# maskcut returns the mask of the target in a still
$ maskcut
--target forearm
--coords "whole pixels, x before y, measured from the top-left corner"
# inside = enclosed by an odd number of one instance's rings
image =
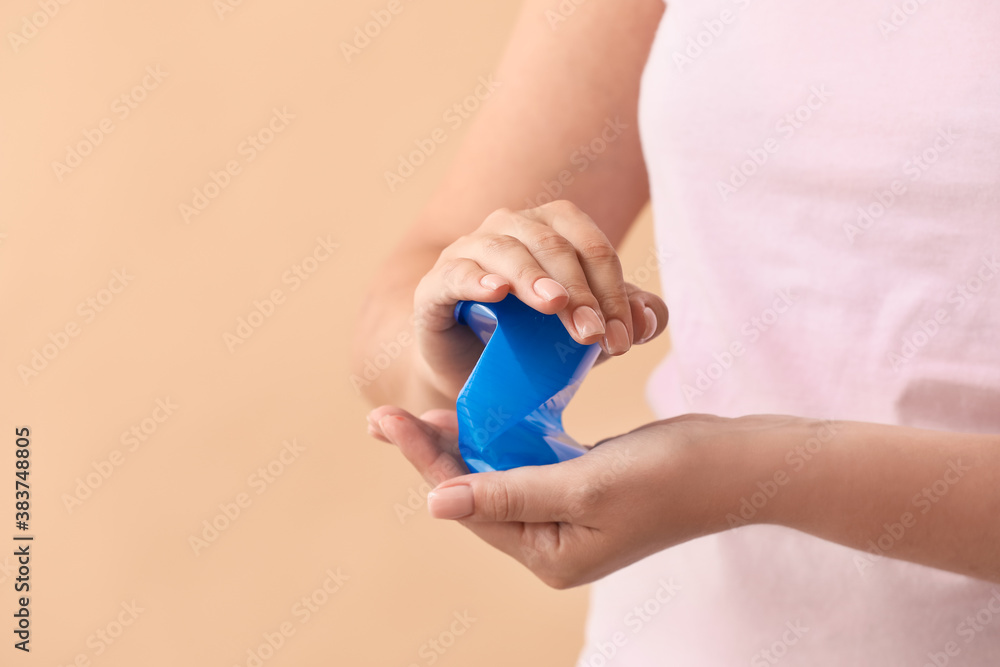
[[[436,407],[452,407],[455,398],[445,396],[435,389],[418,366],[422,360],[416,352],[415,315],[413,311],[414,286],[433,265],[441,249],[431,245],[408,247],[401,245],[395,250],[381,268],[368,290],[355,332],[351,381],[361,394],[373,404],[394,402],[409,406],[417,413]]]
[[[1000,583],[1000,436],[956,433],[856,422],[802,422],[787,427],[785,436],[776,438],[771,453],[774,475],[759,481],[776,483],[775,493],[756,519],[786,526],[864,551],[854,562],[861,575],[876,570],[882,557],[897,558]]]
[[[556,4],[553,0],[526,0],[506,52],[494,75],[499,87],[481,106],[447,174],[420,215],[381,267],[366,297],[355,338],[351,383],[373,403],[392,402],[418,412],[431,407],[446,407],[455,400],[426,380],[414,342],[413,309],[414,289],[446,246],[475,230],[495,209],[526,209],[555,198],[570,200],[593,219],[616,246],[648,199],[648,182],[638,134],[638,96],[641,73],[663,8],[661,0],[632,0],[582,5],[569,22],[554,31],[543,18]]]

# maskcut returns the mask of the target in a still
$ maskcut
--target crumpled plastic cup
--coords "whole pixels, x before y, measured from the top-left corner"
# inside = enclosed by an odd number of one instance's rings
[[[468,325],[486,347],[459,395],[456,404],[459,426],[459,444],[461,455],[470,469],[475,472],[509,469],[522,466],[556,463],[583,455],[587,450],[565,433],[562,423],[562,413],[600,353],[599,345],[582,345],[573,340],[557,316],[539,313],[509,294],[505,299],[497,303],[463,301],[456,304],[455,317],[460,324]]]

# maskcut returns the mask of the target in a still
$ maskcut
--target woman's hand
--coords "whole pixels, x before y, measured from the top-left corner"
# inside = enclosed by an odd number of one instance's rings
[[[786,426],[806,421],[773,416],[726,419],[704,415],[689,415],[650,424],[598,444],[582,457],[556,464],[469,475],[457,449],[455,412],[435,409],[419,419],[395,407],[382,406],[368,415],[371,435],[395,444],[428,482],[438,485],[428,497],[429,512],[437,518],[457,520],[493,546],[516,558],[550,586],[562,588],[585,584],[660,550],[728,527],[726,515],[739,511],[740,497],[755,492],[754,479],[763,478],[768,459],[759,455],[760,446]],[[768,514],[762,509],[754,520],[765,520]]]
[[[558,315],[572,337],[581,344],[601,343],[605,356],[623,354],[634,344],[645,342],[660,334],[667,324],[668,310],[661,298],[624,282],[622,267],[614,247],[593,220],[568,201],[556,201],[537,208],[520,211],[500,210],[493,213],[473,232],[456,240],[441,253],[432,270],[419,282],[413,299],[419,359],[418,369],[444,396],[456,397],[480,355],[483,346],[469,329],[454,322],[454,305],[461,300],[498,302],[511,293],[538,312]]]
[[[434,409],[418,419],[394,407],[384,406],[369,413],[369,432],[395,444],[428,481],[438,485],[427,498],[433,517],[458,520],[490,544],[516,558],[550,586],[562,588],[590,582],[653,553],[688,540],[749,523],[774,523],[857,549],[844,557],[862,576],[876,576],[881,558],[897,558],[1000,583],[1000,531],[995,529],[1000,506],[1000,435],[946,432],[848,421],[819,421],[787,416],[761,415],[731,419],[702,415],[686,415],[650,424],[598,444],[581,457],[557,464],[469,475],[457,450],[455,412]]]

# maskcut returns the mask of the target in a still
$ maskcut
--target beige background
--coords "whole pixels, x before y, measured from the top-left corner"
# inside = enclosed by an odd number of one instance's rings
[[[339,47],[387,3],[244,0],[220,17],[211,0],[160,3],[9,0],[0,11],[0,311],[0,603],[0,665],[248,665],[248,656],[285,622],[295,629],[265,665],[428,665],[425,643],[449,632],[455,612],[477,619],[434,663],[440,665],[571,665],[582,638],[587,591],[550,591],[519,565],[456,526],[428,519],[420,480],[394,448],[366,438],[364,405],[349,382],[349,343],[363,288],[397,235],[428,197],[469,125],[462,126],[396,193],[389,193],[382,174],[441,122],[443,110],[472,92],[479,77],[492,73],[519,3],[403,0],[403,10],[348,64]],[[644,376],[667,348],[663,340],[596,370],[567,415],[570,433],[589,441],[632,428],[651,417],[642,401]],[[32,653],[12,649],[14,427],[31,427]],[[284,299],[247,340],[230,351],[223,337],[277,288]],[[179,209],[232,159],[241,171],[187,224]],[[623,249],[627,273],[655,263],[645,216]],[[319,236],[340,246],[296,288],[282,277],[314,252]],[[267,127],[276,108],[294,116],[282,128],[251,162],[240,143]],[[189,541],[240,497],[247,507],[196,554]],[[52,164],[103,127],[112,129],[61,180]],[[312,594],[324,601],[304,624],[294,605]],[[330,596],[321,591],[329,570],[350,577]],[[143,611],[123,629],[117,625],[123,606],[134,602]],[[305,450],[277,465],[284,441],[293,439]],[[270,463],[279,473],[264,484],[255,474]],[[156,409],[158,399],[176,404],[169,416]],[[121,440],[135,426],[146,440]],[[124,287],[112,278],[117,270],[131,277]],[[417,510],[399,517],[411,497]],[[118,635],[106,645],[97,631]]]

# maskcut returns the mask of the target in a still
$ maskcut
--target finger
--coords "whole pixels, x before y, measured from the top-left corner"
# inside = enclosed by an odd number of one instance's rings
[[[595,566],[607,562],[609,550],[620,550],[620,545],[609,542],[602,531],[585,526],[563,522],[524,523],[520,522],[483,522],[459,520],[460,523],[486,542],[522,563],[548,585],[561,589],[588,583],[594,579]]]
[[[453,478],[435,488],[428,496],[428,507],[433,518],[460,519],[471,522],[523,522],[532,523],[565,521],[573,517],[570,491],[574,486],[572,460],[562,463],[540,466],[527,466],[504,471],[478,473]]]
[[[451,251],[474,259],[483,269],[504,277],[510,282],[510,290],[523,302],[540,312],[553,314],[563,309],[570,298],[564,286],[554,279],[538,262],[519,237],[510,234],[483,233],[460,239]]]
[[[607,326],[600,314],[600,305],[590,286],[576,247],[566,238],[544,221],[534,219],[535,212],[526,210],[526,215],[519,220],[514,235],[526,246],[541,268],[564,287],[568,294],[568,300],[559,315],[568,332],[581,344],[590,344],[602,341]]]
[[[483,269],[476,261],[465,257],[440,260],[431,271],[420,280],[414,294],[414,308],[421,326],[433,331],[443,331],[455,326],[454,311],[455,304],[462,300],[469,300],[487,302],[497,302],[506,297],[510,287],[508,279]]]
[[[434,409],[426,412],[420,416],[420,420],[433,425],[442,430],[451,433],[457,438],[458,432],[458,424],[457,415],[454,410]],[[367,418],[369,435],[387,443],[393,444],[382,431],[378,419],[383,416],[394,414],[390,409],[391,406],[383,406],[369,412]]]
[[[626,284],[626,288],[629,294],[629,304],[635,331],[635,344],[647,343],[660,335],[665,329],[668,323],[669,313],[667,306],[658,295],[642,290],[633,284]],[[603,349],[595,361],[595,366],[603,363],[611,358]]]
[[[592,548],[580,549],[580,533],[585,533],[584,537],[591,538],[595,530],[566,523],[524,523],[517,521],[496,521],[480,520],[484,512],[458,521],[486,542],[523,563],[550,585],[564,586],[566,570],[575,570],[581,554],[592,552]],[[457,419],[453,411],[433,410],[424,414],[428,421],[417,419],[408,413],[392,406],[383,406],[372,411],[372,416],[427,480],[436,483],[447,479],[458,480],[484,477],[490,473],[468,475],[463,463],[456,477],[455,470],[461,459],[452,448],[454,441],[447,429],[454,425],[457,429]],[[432,497],[442,489],[441,484],[428,496],[428,504],[433,516],[435,505],[440,509],[440,501]],[[480,507],[487,507],[487,501],[480,501]],[[440,427],[431,422],[439,422]]]
[[[458,451],[457,440],[453,434],[434,425],[420,420],[404,410],[391,406],[383,406],[375,411],[379,426],[389,441],[397,445],[407,459],[427,481],[435,485],[457,476],[467,474],[468,470]]]
[[[387,443],[391,444],[388,438],[384,434],[381,429],[376,418],[373,415],[374,411],[370,411],[367,416],[367,423],[368,433],[370,436]]]
[[[669,313],[667,306],[661,297],[653,293],[641,289],[628,283],[627,288],[631,310],[633,315],[633,321],[637,323],[636,328],[636,343],[645,343],[660,335],[665,329],[668,323]]]
[[[457,437],[459,430],[457,415],[456,410],[434,409],[426,412],[420,415],[420,419],[425,422],[432,424],[443,430],[453,434]]]
[[[546,216],[552,228],[568,240],[575,248],[589,287],[598,303],[599,313],[605,322],[606,334],[604,340],[605,351],[614,356],[626,352],[633,342],[633,323],[621,265],[617,252],[606,236],[592,219],[570,202],[557,201],[534,210]]]

